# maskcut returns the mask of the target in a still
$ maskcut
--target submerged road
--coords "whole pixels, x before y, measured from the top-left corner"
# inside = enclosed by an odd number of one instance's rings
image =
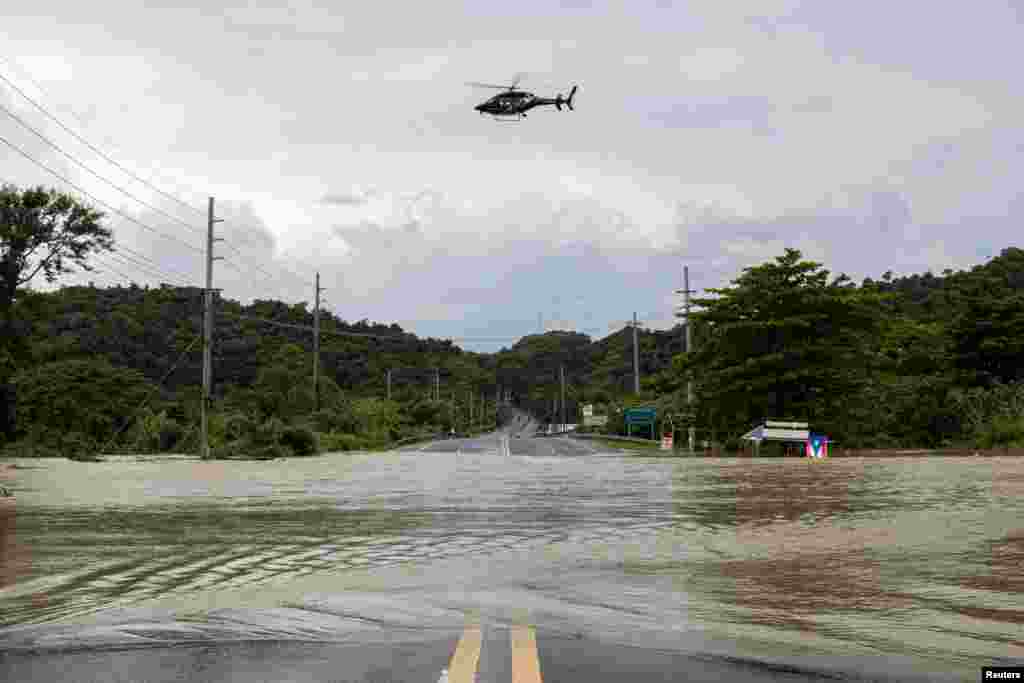
[[[541,424],[524,413],[509,410],[511,417],[499,430],[474,437],[445,439],[410,445],[399,449],[400,452],[472,454],[495,453],[505,456],[571,456],[594,455],[600,453],[599,449],[584,441],[576,441],[564,436],[536,436]]]
[[[389,453],[348,453],[270,462],[205,462],[189,457],[115,457],[103,463],[18,459],[6,463],[3,482],[17,502],[0,508],[0,681],[327,681],[489,683],[642,683],[646,681],[977,680],[981,665],[1022,663],[1024,462],[1015,458],[839,459],[811,465],[801,459],[663,459],[604,451],[602,445],[563,437],[534,437],[538,424],[518,415],[488,435],[420,443]]]

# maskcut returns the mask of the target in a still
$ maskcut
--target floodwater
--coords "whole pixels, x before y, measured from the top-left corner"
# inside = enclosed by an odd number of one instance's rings
[[[7,461],[0,471],[17,502],[0,502],[0,652],[33,654],[191,643],[270,642],[385,642],[401,633],[404,642],[459,630],[470,613],[491,624],[525,620],[536,627],[543,655],[544,633],[657,649],[800,665],[802,671],[841,672],[853,677],[903,672],[976,681],[981,666],[1024,661],[1024,458],[772,459],[666,459],[595,453],[567,458],[546,442],[543,456],[509,454],[498,439],[481,439],[455,452],[342,454],[269,462],[203,462],[187,457],[120,457],[99,464],[40,459]]]

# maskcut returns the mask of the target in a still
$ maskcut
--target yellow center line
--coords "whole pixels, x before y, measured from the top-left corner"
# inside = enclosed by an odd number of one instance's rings
[[[511,633],[512,649],[512,683],[542,683],[534,628],[527,626],[513,626]]]
[[[468,624],[465,628],[462,636],[450,661],[448,672],[448,683],[474,683],[475,681],[482,639],[480,626],[476,624]]]

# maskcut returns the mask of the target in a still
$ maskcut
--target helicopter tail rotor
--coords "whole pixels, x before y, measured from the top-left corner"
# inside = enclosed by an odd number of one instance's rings
[[[573,103],[573,99],[575,94],[577,90],[577,86],[575,84],[571,89],[568,97],[565,101],[565,104],[568,106],[569,110],[574,111]]]

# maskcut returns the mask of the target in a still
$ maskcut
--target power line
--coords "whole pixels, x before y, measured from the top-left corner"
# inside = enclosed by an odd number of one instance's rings
[[[152,398],[159,387],[163,385],[170,376],[178,367],[200,338],[200,334],[194,334],[192,340],[188,345],[179,355],[171,367],[165,374],[157,384],[153,386],[149,393],[130,415],[130,419],[125,421],[122,425],[107,442],[100,453],[110,447],[110,446],[131,422],[135,416]]]
[[[67,158],[98,179],[146,207],[175,222],[180,224],[189,229],[202,234],[201,230],[151,204],[146,202],[98,173],[59,146],[11,111],[0,103],[0,109],[49,146]]]
[[[165,275],[170,274],[185,281],[193,280],[193,276],[169,268],[165,268],[148,257],[142,254],[122,245],[117,245],[116,249],[116,253],[127,252],[144,261],[159,270],[164,271]]]
[[[96,197],[78,185],[29,155],[29,154],[0,135],[0,141],[12,148],[22,156],[92,199],[108,208],[124,218],[148,230],[178,243],[195,252],[202,254],[202,250],[177,238],[149,226],[126,214],[110,204]]]
[[[135,267],[152,276],[171,284],[184,287],[185,285],[178,281],[176,277],[165,272],[142,261],[120,253],[114,252],[104,255],[110,258],[118,258],[126,263]]]
[[[116,168],[161,195],[199,214],[204,215],[202,211],[178,198],[162,190],[153,184],[128,169],[71,129],[0,72],[0,78],[37,109],[73,137]],[[5,108],[7,113],[41,137],[59,151],[78,163],[98,177],[112,185],[114,185],[89,169],[52,143]],[[184,225],[192,229],[190,225],[159,210],[139,200],[125,190],[121,190],[138,201]],[[282,271],[302,282],[306,279],[285,268],[281,267]],[[228,244],[238,256],[242,256],[241,252],[233,245]],[[39,84],[33,81],[39,90],[45,92]],[[259,266],[255,266],[258,270],[262,270]],[[264,271],[270,277],[274,276]],[[236,225],[233,221],[230,225]]]
[[[183,201],[163,191],[125,167],[71,129],[7,78],[0,72],[0,78],[37,109],[73,137],[109,163],[136,180],[146,185],[161,195],[194,211],[200,211]]]
[[[0,109],[6,113],[49,146],[100,180],[144,206],[169,219],[193,231],[198,231],[198,229],[136,196],[98,173],[51,141],[1,104]],[[235,263],[228,263],[237,272],[244,274]],[[267,277],[275,277],[258,266],[254,266],[259,270],[263,271]],[[67,178],[61,178],[70,184],[72,183]]]
[[[102,268],[89,271],[87,272],[97,272],[102,273],[108,270],[120,276],[130,283],[136,282],[140,279],[127,274],[118,268],[99,257],[94,255],[94,258]],[[152,277],[157,277],[159,280],[165,277],[159,274],[154,275],[143,267],[128,260],[127,265],[135,268],[145,275]],[[113,256],[111,253],[104,256],[109,257]]]
[[[172,281],[176,278],[180,277],[188,280],[190,276],[184,276],[179,273],[172,275],[167,272],[162,271],[161,266],[145,255],[123,246],[118,246],[118,250],[122,250],[134,255],[135,258],[122,254],[118,251],[112,251],[105,254],[108,255],[114,255],[128,262],[137,268],[146,269],[147,274],[154,275],[159,278],[163,278],[168,281]],[[109,264],[105,264],[107,267],[123,276],[125,275],[114,269]]]

